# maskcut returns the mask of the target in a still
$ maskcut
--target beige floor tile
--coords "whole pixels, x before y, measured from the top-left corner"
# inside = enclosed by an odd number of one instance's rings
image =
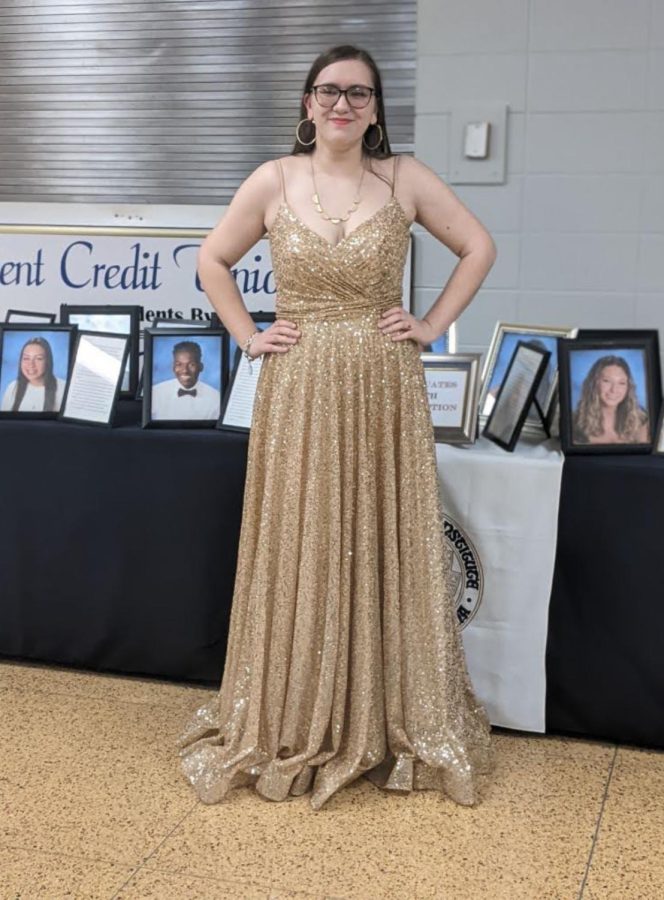
[[[578,896],[593,838],[613,748],[602,744],[499,734],[495,739],[497,762],[493,782],[483,804],[473,809],[459,807],[432,791],[396,796],[360,779],[333,798],[318,812],[311,810],[307,795],[276,804],[262,799],[249,788],[236,789],[219,805],[197,807],[147,862],[146,867],[213,878],[251,880],[261,876],[280,888],[356,898],[411,898],[518,900],[572,900]]]
[[[194,797],[177,767],[175,741],[181,725],[181,711],[167,704],[110,702],[99,698],[0,690],[0,755],[3,765],[0,781],[0,844],[136,865],[157,845],[194,806]]]
[[[118,864],[37,852],[29,850],[0,847],[0,896],[5,900],[59,900],[66,897],[72,900],[109,900],[131,875],[133,868]]]
[[[79,696],[139,703],[163,703],[185,708],[198,702],[202,705],[215,691],[211,688],[176,683],[155,679],[148,679],[91,672],[55,666],[49,666],[16,662],[0,661],[0,689],[8,689],[64,695],[70,697]]]
[[[268,887],[250,883],[224,882],[191,876],[183,876],[141,869],[112,900],[267,900],[269,893]]]
[[[658,752],[620,748],[617,755],[582,900],[661,900],[664,896],[664,858],[661,853],[664,842],[664,752]]]
[[[277,887],[273,887],[269,893],[269,900],[337,900],[337,898],[331,898],[319,893],[313,893],[302,891],[285,889],[281,889]]]

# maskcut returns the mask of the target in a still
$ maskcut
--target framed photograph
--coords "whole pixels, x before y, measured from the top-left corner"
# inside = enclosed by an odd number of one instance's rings
[[[237,348],[234,367],[230,377],[230,383],[225,395],[220,417],[217,427],[221,429],[249,433],[251,426],[256,390],[264,356],[259,356],[249,364],[239,348]]]
[[[6,314],[5,323],[24,324],[40,324],[38,323],[50,324],[56,322],[56,313],[41,312],[25,310],[9,309]]]
[[[221,412],[223,369],[225,364],[224,349],[224,333],[218,329],[146,329],[144,334],[143,401],[143,427],[215,427]]]
[[[139,334],[143,311],[141,306],[101,305],[76,305],[62,304],[60,308],[60,319],[62,323],[77,325],[79,329],[91,332],[126,334],[130,336],[129,351],[121,386],[121,397],[134,398],[137,392],[138,380]]]
[[[559,344],[560,379],[560,432],[562,449],[566,453],[650,453],[653,448],[662,397],[657,331],[626,331],[585,332],[574,340],[561,340]]]
[[[33,326],[24,324],[5,324],[0,327],[0,417],[56,418],[62,406],[69,370],[74,328],[65,325],[47,324]]]
[[[513,451],[521,433],[528,413],[539,388],[550,358],[550,352],[537,344],[519,340],[514,350],[488,419],[484,427],[483,434],[507,451]]]
[[[180,329],[185,328],[189,330],[208,330],[214,328],[221,331],[223,335],[224,351],[224,360],[230,360],[230,351],[229,346],[230,336],[217,318],[214,314],[215,324],[209,319],[176,319],[154,318],[149,327],[154,330]],[[228,363],[222,370],[222,397],[227,388],[230,376]],[[143,396],[143,370],[141,363],[136,398],[141,400]]]
[[[495,327],[483,369],[479,407],[481,425],[485,424],[495,404],[497,395],[518,341],[525,341],[550,353],[548,364],[537,392],[536,397],[549,430],[553,428],[557,410],[558,367],[557,350],[557,338],[573,338],[577,332],[576,328],[551,327],[510,324],[498,322]],[[535,409],[529,409],[523,428],[525,434],[542,435],[545,431],[540,418]]]
[[[130,335],[76,331],[69,376],[59,418],[66,421],[107,426],[111,425],[129,350]]]
[[[655,434],[655,438],[653,446],[653,453],[660,455],[664,455],[664,405],[661,411],[659,420]]]
[[[473,443],[477,438],[477,418],[480,384],[480,354],[443,354],[421,353],[421,359],[423,364],[435,437],[436,441],[450,443]]]

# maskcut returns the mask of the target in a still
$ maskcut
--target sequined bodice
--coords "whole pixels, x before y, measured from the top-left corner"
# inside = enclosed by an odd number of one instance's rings
[[[403,273],[408,247],[410,223],[398,200],[393,196],[381,208],[334,245],[314,231],[295,215],[286,202],[282,202],[269,234],[276,289],[276,313],[278,317],[306,319],[338,319],[375,310],[381,311],[401,302]]]

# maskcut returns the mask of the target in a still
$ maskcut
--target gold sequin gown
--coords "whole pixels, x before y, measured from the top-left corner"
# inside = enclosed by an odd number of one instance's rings
[[[393,790],[436,789],[465,805],[475,804],[489,765],[489,723],[471,688],[448,586],[449,561],[443,543],[433,431],[419,349],[413,341],[395,342],[376,328],[380,312],[400,303],[410,224],[394,193],[386,205],[334,246],[303,223],[283,200],[269,235],[277,292],[277,316],[299,323],[302,338],[285,354],[266,354],[260,371],[251,429],[238,560],[225,665],[220,692],[193,714],[178,742],[182,770],[204,803],[219,803],[233,787],[253,784],[262,797],[278,800],[311,791],[310,804],[316,811],[334,794],[363,774],[379,786]]]

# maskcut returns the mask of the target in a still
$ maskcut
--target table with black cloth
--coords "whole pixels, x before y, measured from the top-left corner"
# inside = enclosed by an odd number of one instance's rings
[[[186,680],[219,680],[225,652],[246,469],[247,434],[209,429],[141,429],[139,402],[121,401],[115,427],[108,428],[42,420],[0,420],[0,510],[0,655],[106,671],[139,674]]]
[[[547,654],[547,729],[583,734],[649,746],[664,747],[664,456],[627,455],[567,456],[563,469],[558,528],[557,551],[550,608]]]
[[[0,655],[7,658],[184,681],[219,683],[224,663],[242,509],[248,435],[213,429],[141,429],[139,403],[121,402],[113,429],[49,421],[14,419],[0,421],[1,474],[0,495]],[[568,456],[563,469],[556,564],[548,616],[546,728],[653,746],[664,746],[664,658],[661,647],[664,630],[664,457]]]

